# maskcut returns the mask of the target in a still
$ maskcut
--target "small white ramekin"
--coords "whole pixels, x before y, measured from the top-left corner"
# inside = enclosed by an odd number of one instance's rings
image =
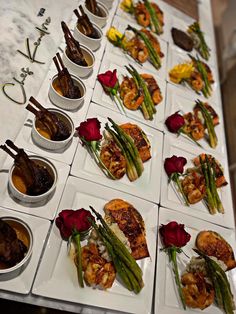
[[[92,71],[95,63],[95,57],[93,53],[90,49],[83,45],[80,45],[82,53],[83,53],[85,60],[91,65],[86,66],[82,66],[75,63],[68,57],[67,53],[67,49],[64,50],[62,58],[63,62],[67,68],[68,68],[70,73],[82,78],[87,77],[91,74]]]
[[[5,216],[0,218],[8,223],[13,229],[20,229],[24,234],[28,242],[27,251],[23,259],[18,263],[14,266],[8,268],[2,269],[0,269],[0,281],[3,280],[9,280],[14,278],[18,276],[27,266],[32,254],[34,240],[33,239],[33,233],[31,229],[27,223],[20,219],[15,217]]]
[[[41,165],[46,167],[50,174],[53,178],[54,182],[50,189],[46,192],[42,194],[35,196],[28,195],[21,192],[16,188],[13,182],[12,177],[15,166],[14,163],[12,166],[9,171],[9,176],[8,180],[10,193],[11,193],[13,197],[22,202],[30,204],[45,202],[54,191],[55,191],[58,179],[58,176],[57,171],[55,167],[50,161],[45,158],[40,156],[35,155],[33,156],[28,156],[30,160],[31,159],[41,164]]]
[[[77,77],[73,75],[71,75],[72,78],[74,82],[79,88],[82,96],[79,98],[73,99],[67,98],[61,95],[54,89],[53,84],[54,80],[57,79],[57,75],[56,75],[52,78],[49,90],[49,98],[52,103],[60,108],[65,109],[63,110],[73,111],[79,109],[83,104],[86,92],[86,88],[83,82]]]
[[[92,13],[87,9],[86,5],[83,5],[83,8],[84,10],[91,22],[95,23],[97,25],[102,28],[106,25],[109,13],[107,7],[103,4],[101,2],[97,2],[98,7],[99,7],[104,14],[104,17],[100,17]]]
[[[60,150],[65,148],[69,144],[72,139],[74,135],[75,129],[74,124],[72,120],[67,114],[60,110],[59,109],[49,108],[47,110],[53,113],[66,124],[70,131],[70,135],[67,139],[60,141],[56,141],[48,139],[39,133],[36,127],[35,122],[36,124],[36,119],[34,119],[32,129],[32,137],[34,142],[39,146],[45,149],[52,151]]]
[[[103,33],[100,27],[97,25],[93,23],[92,23],[94,27],[99,35],[99,38],[92,38],[85,35],[78,29],[77,24],[75,26],[73,34],[75,39],[79,41],[79,42],[87,47],[89,47],[92,51],[96,51],[100,47],[103,36]]]

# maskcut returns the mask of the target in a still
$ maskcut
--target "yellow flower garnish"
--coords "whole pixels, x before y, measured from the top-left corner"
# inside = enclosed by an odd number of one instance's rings
[[[182,80],[187,79],[189,79],[194,71],[194,67],[193,62],[189,62],[189,63],[180,64],[175,66],[174,68],[169,71],[169,76],[171,81],[177,84],[179,84]]]
[[[131,13],[133,12],[134,8],[133,1],[131,0],[123,0],[120,5],[120,8],[126,12]]]
[[[114,27],[113,26],[107,31],[106,35],[111,42],[120,46],[124,44],[125,44],[126,40],[125,36],[119,31]]]

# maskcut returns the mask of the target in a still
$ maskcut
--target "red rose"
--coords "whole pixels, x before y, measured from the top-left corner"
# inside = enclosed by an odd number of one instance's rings
[[[59,215],[56,219],[56,226],[59,228],[60,232],[62,238],[68,240],[74,231],[81,232],[88,230],[91,226],[91,224],[88,220],[88,217],[91,217],[93,220],[93,217],[90,212],[82,208],[83,209],[73,210],[69,209],[63,210],[59,213]]]
[[[89,142],[92,141],[97,141],[101,139],[102,139],[102,134],[101,136],[100,129],[101,125],[98,119],[96,118],[90,118],[85,121],[80,123],[80,126],[76,128],[77,131],[80,138],[82,138]]]
[[[179,129],[183,126],[185,125],[185,121],[182,115],[181,115],[177,112],[173,114],[166,119],[165,123],[169,131],[173,133],[178,133]]]
[[[174,155],[170,158],[166,158],[164,163],[164,167],[166,172],[168,176],[170,176],[174,173],[183,173],[184,169],[184,166],[187,162],[186,158],[182,157],[178,157]]]
[[[117,72],[116,68],[113,72],[109,70],[102,74],[100,74],[97,76],[98,80],[103,86],[106,91],[107,87],[109,89],[114,89],[118,81],[116,73]]]
[[[191,237],[189,233],[188,233],[184,230],[184,226],[183,224],[179,224],[175,221],[172,221],[166,225],[162,225],[159,231],[162,237],[162,239],[163,243],[166,248],[174,246],[180,248],[186,245],[189,241]]]

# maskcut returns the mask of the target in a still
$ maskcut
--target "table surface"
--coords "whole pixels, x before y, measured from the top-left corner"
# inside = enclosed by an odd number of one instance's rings
[[[78,1],[74,0],[55,1],[39,0],[21,0],[19,5],[19,1],[15,0],[10,1],[0,0],[0,26],[2,31],[0,41],[0,48],[1,56],[0,60],[1,76],[1,84],[8,82],[12,82],[12,78],[19,75],[21,67],[29,67],[34,73],[34,79],[26,78],[25,87],[28,95],[37,95],[37,94],[50,67],[52,58],[60,45],[62,38],[62,32],[58,32],[58,26],[61,19],[70,24],[73,9],[77,7]],[[0,116],[1,121],[10,121],[10,123],[1,123],[0,143],[2,143],[8,138],[15,139],[21,128],[27,114],[22,105],[17,105],[10,101],[0,91]],[[26,303],[78,313],[90,314],[111,313],[115,312],[56,300],[30,295],[21,295],[14,293],[0,291],[0,297]],[[43,65],[33,64],[15,51],[18,49],[24,50],[24,42],[26,37],[29,37],[31,41],[35,40],[39,35],[35,31],[34,26],[42,24],[47,16],[51,16],[51,23],[49,26],[50,36],[46,36],[42,40],[38,56],[47,62]],[[199,1],[199,14],[202,27],[213,40],[213,44],[215,45],[213,24],[211,10],[211,0]],[[169,6],[168,11],[169,13],[187,21],[187,22],[192,20],[174,8]],[[5,154],[0,151],[0,165],[2,166],[6,158]],[[45,8],[46,10],[43,17],[36,16],[40,8]],[[219,101],[221,107],[221,99]],[[117,0],[115,4],[117,7]]]

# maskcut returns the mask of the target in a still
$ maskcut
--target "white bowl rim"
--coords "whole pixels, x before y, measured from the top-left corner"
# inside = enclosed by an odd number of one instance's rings
[[[17,217],[9,216],[2,216],[0,218],[4,220],[8,220],[15,221],[23,225],[26,229],[29,234],[30,240],[29,247],[26,254],[22,260],[20,262],[13,266],[5,269],[0,269],[0,275],[12,272],[16,270],[25,264],[25,263],[30,257],[32,253],[34,240],[33,233],[31,229],[27,223],[21,219]]]
[[[61,114],[67,119],[71,126],[72,130],[70,135],[67,139],[58,141],[56,141],[48,139],[40,134],[37,129],[35,125],[36,118],[34,118],[33,125],[34,130],[36,131],[38,136],[43,140],[47,141],[49,143],[66,143],[70,141],[74,135],[75,131],[75,128],[74,123],[70,117],[65,113],[62,110],[54,108],[47,108],[48,111],[56,112]]]
[[[54,174],[54,180],[53,184],[49,190],[42,194],[34,196],[25,194],[19,191],[15,186],[12,181],[12,173],[15,167],[14,162],[9,171],[9,182],[14,190],[20,195],[21,195],[22,199],[27,198],[34,198],[34,200],[39,199],[40,199],[44,196],[46,197],[51,194],[51,193],[54,189],[57,183],[58,179],[58,175],[57,170],[53,163],[44,157],[37,155],[28,155],[29,159],[35,159],[40,160],[44,162],[50,166]]]
[[[55,74],[52,79],[50,85],[51,83],[51,87],[56,94],[63,99],[67,101],[77,102],[79,100],[83,100],[85,96],[86,92],[86,87],[84,83],[76,76],[72,74],[70,74],[71,77],[81,85],[84,91],[84,93],[82,97],[73,99],[72,98],[68,98],[59,94],[54,88],[53,86],[53,82],[58,76],[58,74]]]
[[[83,34],[78,28],[77,26],[77,22],[75,26],[75,27],[77,31],[81,34],[81,36],[92,41],[97,42],[101,41],[103,36],[103,34],[102,30],[97,24],[92,22],[92,23],[95,27],[99,33],[100,35],[100,37],[98,38],[92,38]]]
[[[77,67],[83,69],[90,69],[94,67],[95,61],[95,57],[91,49],[90,50],[87,46],[80,44],[80,48],[81,48],[86,51],[87,51],[88,55],[89,53],[93,60],[93,61],[91,65],[89,66],[85,66],[79,65],[72,61],[67,55],[66,51],[67,45],[64,51],[64,54],[67,60]]]
[[[98,1],[97,2],[98,6],[102,7],[102,8],[104,11],[106,15],[107,16],[101,17],[100,17],[94,14],[90,11],[88,9],[85,5],[86,9],[90,12],[91,15],[95,17],[99,20],[104,20],[108,18],[109,14],[109,12],[106,6],[102,3]]]

